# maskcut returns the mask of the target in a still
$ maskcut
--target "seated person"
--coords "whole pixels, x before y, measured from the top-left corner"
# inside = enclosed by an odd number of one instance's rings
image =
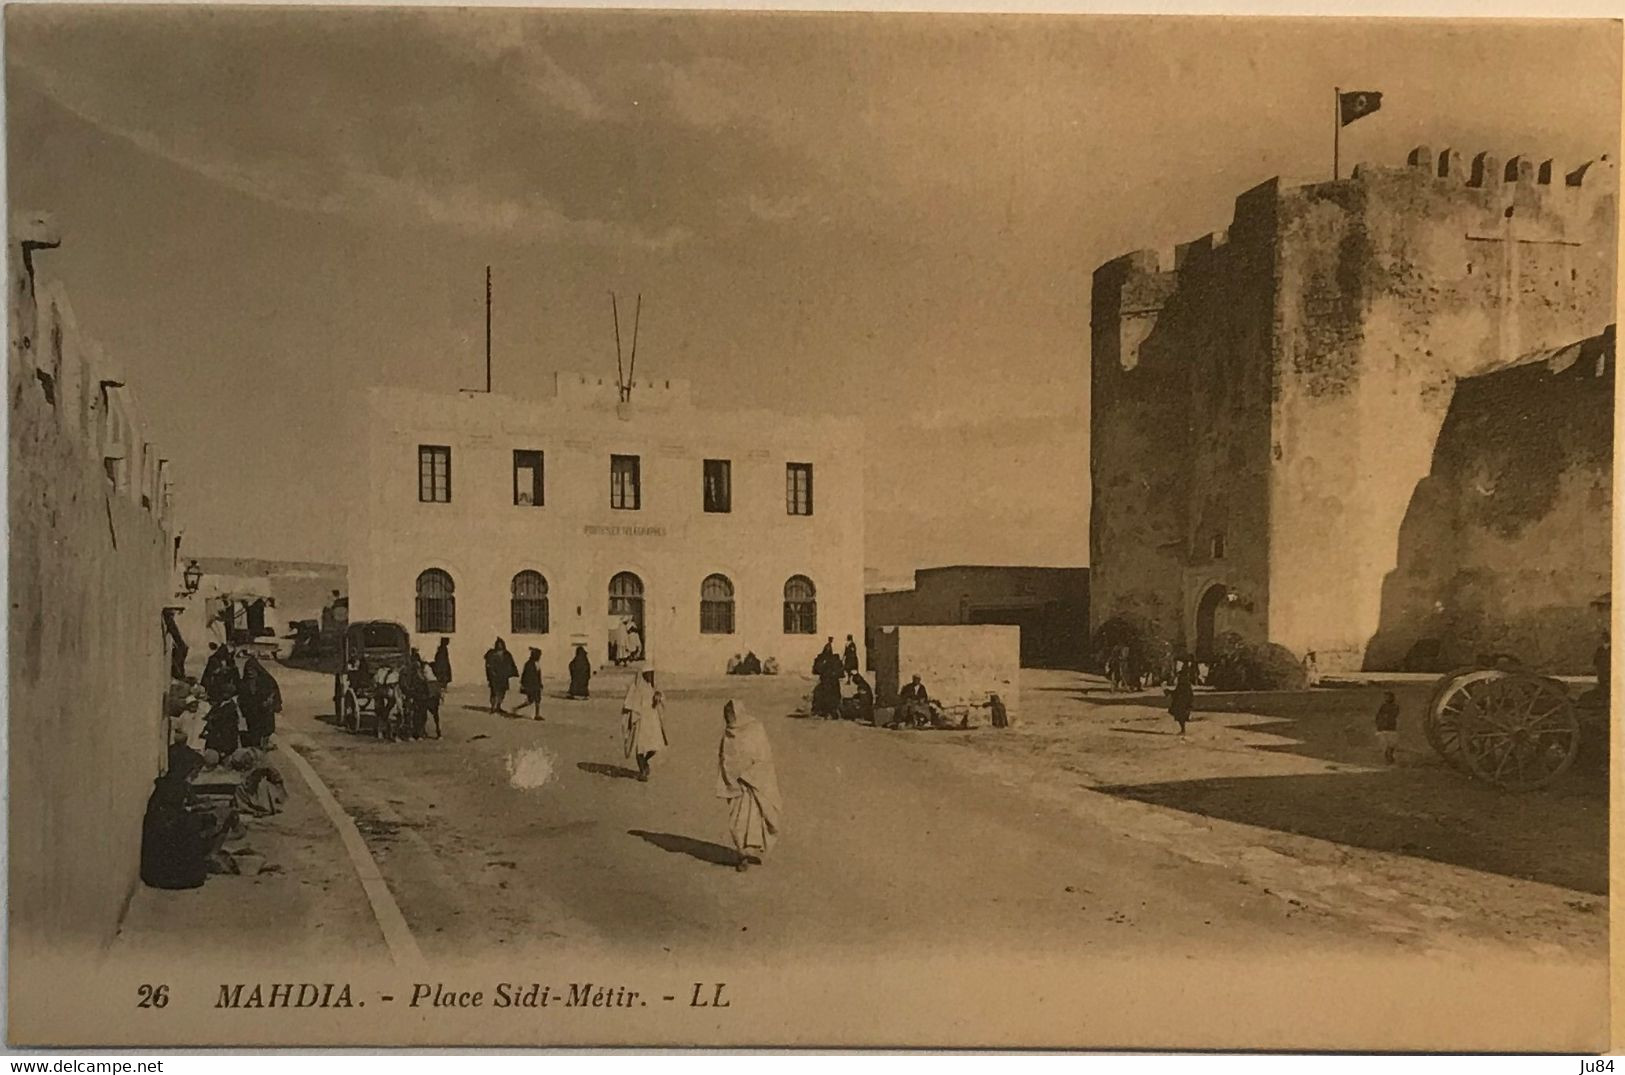
[[[914,675],[910,683],[901,689],[897,711],[897,722],[918,726],[929,724],[931,719],[930,699],[919,675]]]
[[[875,716],[874,694],[871,688],[861,675],[855,672],[849,675],[842,686],[841,716],[846,719],[873,723]]]
[[[169,768],[156,780],[143,818],[140,869],[141,880],[151,887],[167,889],[195,888],[204,884],[211,859],[218,854],[236,823],[236,812],[225,804],[209,806],[200,803],[190,789],[189,779],[202,765],[202,757],[180,743],[171,747]]]

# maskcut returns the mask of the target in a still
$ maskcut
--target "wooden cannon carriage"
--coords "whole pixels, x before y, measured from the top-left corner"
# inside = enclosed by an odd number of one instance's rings
[[[1446,673],[1436,684],[1424,717],[1424,732],[1432,748],[1456,769],[1502,790],[1520,792],[1546,787],[1561,778],[1584,752],[1607,757],[1608,697],[1602,686],[1573,698],[1566,683],[1524,667],[1513,658],[1502,656]]]

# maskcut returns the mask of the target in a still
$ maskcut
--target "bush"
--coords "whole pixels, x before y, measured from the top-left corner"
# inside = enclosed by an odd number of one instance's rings
[[[1102,623],[1091,640],[1091,664],[1094,671],[1103,673],[1107,656],[1115,649],[1123,645],[1129,645],[1132,660],[1142,675],[1159,675],[1171,659],[1173,647],[1162,635],[1158,625],[1142,616],[1130,614],[1119,614]]]
[[[1307,686],[1307,677],[1301,662],[1289,649],[1274,643],[1250,643],[1233,633],[1227,633],[1215,641],[1216,655],[1210,672],[1209,683],[1215,690],[1228,691],[1300,690]]]

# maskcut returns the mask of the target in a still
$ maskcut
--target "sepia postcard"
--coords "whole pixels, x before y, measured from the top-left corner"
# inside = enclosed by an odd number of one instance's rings
[[[740,1047],[1599,1052],[1610,1047],[1609,771],[1621,25],[1612,20],[1421,20],[920,13],[19,4],[4,14],[9,300],[8,1045],[12,1047]]]

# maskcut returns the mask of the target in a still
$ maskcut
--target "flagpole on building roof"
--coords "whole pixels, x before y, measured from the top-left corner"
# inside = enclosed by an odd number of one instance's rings
[[[1340,158],[1341,104],[1341,92],[1340,87],[1334,87],[1334,155],[1333,182],[1340,178]]]

